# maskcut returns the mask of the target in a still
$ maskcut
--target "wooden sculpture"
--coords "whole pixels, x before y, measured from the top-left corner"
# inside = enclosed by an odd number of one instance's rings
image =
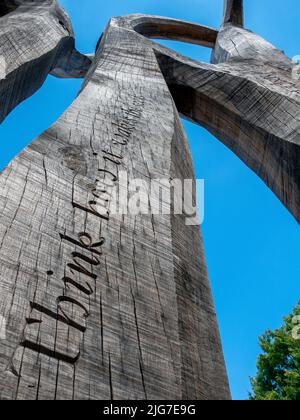
[[[199,227],[187,224],[187,214],[132,214],[127,211],[113,212],[111,208],[112,193],[116,188],[123,197],[128,195],[127,186],[136,179],[141,180],[148,197],[152,180],[179,180],[194,179],[193,164],[187,139],[180,120],[180,114],[206,128],[225,144],[262,178],[299,221],[299,89],[293,75],[293,63],[281,52],[258,36],[243,28],[243,0],[225,1],[224,21],[220,31],[185,22],[153,16],[135,15],[113,18],[100,39],[93,62],[75,51],[73,35],[66,16],[54,1],[1,1],[0,40],[10,31],[11,44],[19,30],[19,24],[10,25],[15,20],[31,30],[16,47],[1,43],[0,52],[9,60],[11,48],[17,57],[0,86],[2,119],[18,103],[36,90],[50,71],[62,77],[87,74],[79,96],[58,121],[15,158],[0,175],[0,313],[6,324],[6,338],[0,341],[0,399],[222,399],[231,399]],[[149,38],[173,39],[213,48],[212,65],[192,60],[153,42]]]

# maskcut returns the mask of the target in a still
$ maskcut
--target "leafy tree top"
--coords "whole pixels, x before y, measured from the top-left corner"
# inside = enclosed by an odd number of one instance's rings
[[[253,390],[249,400],[300,400],[300,301],[293,311],[292,314],[285,318],[283,326],[275,331],[268,330],[264,335],[260,337],[260,345],[264,353],[259,356],[257,365],[258,371],[257,376],[251,380]]]

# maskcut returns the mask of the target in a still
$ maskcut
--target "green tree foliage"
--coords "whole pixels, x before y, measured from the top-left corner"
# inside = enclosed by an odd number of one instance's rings
[[[258,371],[257,376],[251,379],[253,392],[250,396],[250,400],[300,400],[300,301],[292,314],[284,319],[284,325],[276,331],[267,331],[260,339],[260,345],[264,353],[259,356],[257,365]]]

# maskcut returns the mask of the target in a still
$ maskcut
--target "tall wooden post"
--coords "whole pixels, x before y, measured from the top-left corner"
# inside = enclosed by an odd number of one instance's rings
[[[79,97],[57,122],[21,153],[2,174],[0,180],[1,201],[0,216],[1,242],[0,252],[1,266],[1,313],[7,321],[7,339],[2,342],[0,394],[2,398],[77,399],[226,399],[230,397],[218,329],[208,280],[199,227],[186,225],[186,215],[156,215],[112,214],[109,202],[101,202],[100,193],[105,189],[109,197],[113,185],[125,189],[124,172],[129,184],[138,177],[148,189],[151,180],[194,179],[192,161],[186,137],[171,95],[159,68],[151,43],[133,29],[130,18],[112,19],[103,36],[94,61]],[[181,32],[185,24],[157,18],[158,25],[172,25]],[[216,39],[216,32],[204,29]],[[199,27],[198,36],[204,38]]]

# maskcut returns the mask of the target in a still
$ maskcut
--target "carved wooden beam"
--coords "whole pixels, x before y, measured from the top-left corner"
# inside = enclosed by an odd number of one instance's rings
[[[39,89],[50,72],[59,77],[84,77],[91,63],[90,59],[82,55],[76,51],[73,30],[69,18],[55,0],[37,0],[33,1],[19,0],[1,0],[0,17],[0,121],[1,123],[10,111],[22,101]]]
[[[116,214],[112,209],[112,188],[118,186],[121,193],[127,198],[127,185],[137,178],[142,181],[148,204],[151,180],[194,179],[193,165],[188,143],[170,92],[159,67],[152,42],[132,29],[131,23],[145,21],[148,35],[158,35],[157,28],[162,27],[166,37],[171,26],[184,36],[184,23],[164,19],[135,16],[112,19],[102,38],[80,95],[59,120],[11,162],[0,177],[0,311],[6,322],[6,340],[1,342],[0,376],[0,398],[16,399],[229,399],[230,395],[214,307],[209,284],[199,227],[187,226],[189,219],[185,215],[157,214]],[[216,36],[216,31],[191,25],[194,40],[212,43]],[[107,201],[100,199],[103,189],[108,195]],[[158,198],[151,203],[153,213]],[[204,32],[209,34],[209,40],[205,40]],[[142,33],[146,27],[137,26]],[[155,25],[149,28],[152,18]]]
[[[164,17],[140,15],[131,15],[133,16],[128,16],[124,19],[125,23],[124,23],[129,29],[133,29],[138,33],[149,38],[164,39],[180,41],[207,47],[214,48],[218,35],[218,31],[212,28],[179,20],[166,18]]]

